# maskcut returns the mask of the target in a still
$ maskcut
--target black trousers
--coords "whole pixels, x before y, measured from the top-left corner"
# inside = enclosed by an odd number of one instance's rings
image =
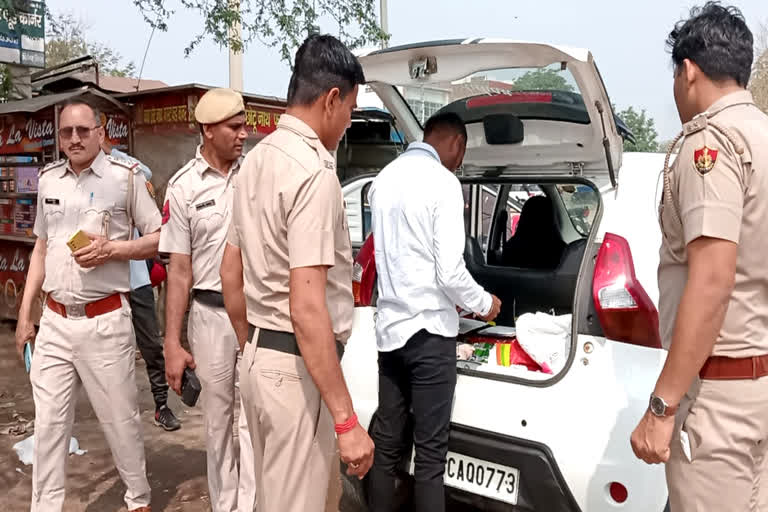
[[[443,481],[448,446],[450,417],[456,381],[456,340],[431,334],[423,330],[413,336],[404,347],[393,352],[379,352],[379,406],[376,416],[376,423],[371,433],[376,448],[371,476],[369,497],[371,512],[392,511],[398,469],[404,453],[410,458],[410,445],[405,445],[410,437],[406,431],[409,412],[413,412],[413,440],[415,447],[415,511],[442,512],[446,509]]]
[[[160,338],[155,309],[155,303],[153,291],[151,285],[146,285],[130,292],[130,302],[132,310],[132,320],[138,348],[145,362],[152,392],[157,409],[167,404],[168,386],[165,374],[165,366],[162,342]]]

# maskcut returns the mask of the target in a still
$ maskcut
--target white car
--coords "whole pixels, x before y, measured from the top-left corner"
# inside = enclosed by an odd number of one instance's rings
[[[501,298],[503,305],[497,324],[511,328],[522,313],[540,311],[573,316],[563,364],[551,374],[525,367],[496,365],[491,361],[459,361],[445,481],[449,503],[467,504],[482,510],[557,511],[663,511],[667,498],[663,466],[648,466],[634,457],[628,440],[645,409],[666,355],[659,341],[655,268],[658,262],[659,233],[656,210],[662,155],[624,155],[609,99],[591,54],[586,50],[511,41],[476,39],[410,45],[371,53],[360,58],[370,86],[391,113],[407,141],[421,140],[422,127],[405,97],[442,98],[439,108],[460,114],[468,129],[468,147],[460,179],[465,191],[467,247],[464,255],[469,271],[481,285]],[[375,269],[370,238],[357,256],[355,271],[356,306],[354,327],[341,365],[359,418],[370,431],[376,428],[378,374],[375,332]],[[563,245],[552,268],[508,266],[505,243],[514,233],[514,207],[532,195],[548,196],[555,222],[540,228],[555,230]],[[367,231],[364,210],[364,190],[370,176],[344,186],[352,238],[362,240]],[[365,509],[366,481],[343,478],[342,511]],[[514,87],[517,79],[542,71],[552,79],[552,89],[528,91]],[[412,471],[410,451],[403,456],[403,484],[394,499],[407,503]],[[522,245],[533,254],[542,251],[535,238]]]

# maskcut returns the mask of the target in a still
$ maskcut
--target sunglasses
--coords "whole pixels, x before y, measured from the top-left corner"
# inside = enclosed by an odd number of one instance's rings
[[[90,137],[92,131],[96,130],[102,126],[98,125],[94,127],[79,126],[69,127],[64,127],[59,129],[58,132],[59,136],[63,139],[68,140],[72,138],[74,133],[77,133],[78,138],[82,139],[86,139]]]

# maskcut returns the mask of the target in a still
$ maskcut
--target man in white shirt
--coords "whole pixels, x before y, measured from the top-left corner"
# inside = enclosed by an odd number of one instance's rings
[[[415,511],[443,512],[445,508],[443,477],[448,446],[449,423],[456,379],[456,340],[458,329],[457,305],[489,322],[498,315],[502,302],[481,288],[467,271],[463,257],[465,243],[464,222],[464,202],[460,183],[453,173],[462,164],[467,140],[466,128],[457,114],[445,113],[431,117],[425,125],[424,142],[411,143],[407,151],[383,169],[373,183],[369,196],[371,208],[379,298],[376,328],[380,371],[377,422],[372,434],[376,448],[371,478],[370,508],[372,512],[392,511],[397,468],[404,453],[408,452],[406,426],[409,411],[413,409],[413,439],[415,447]]]

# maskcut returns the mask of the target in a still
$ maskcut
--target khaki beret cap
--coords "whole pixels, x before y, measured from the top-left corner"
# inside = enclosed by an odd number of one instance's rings
[[[202,96],[197,105],[194,113],[196,121],[202,124],[215,124],[226,120],[244,111],[244,103],[241,95],[237,92],[231,89],[225,88],[210,89]]]

